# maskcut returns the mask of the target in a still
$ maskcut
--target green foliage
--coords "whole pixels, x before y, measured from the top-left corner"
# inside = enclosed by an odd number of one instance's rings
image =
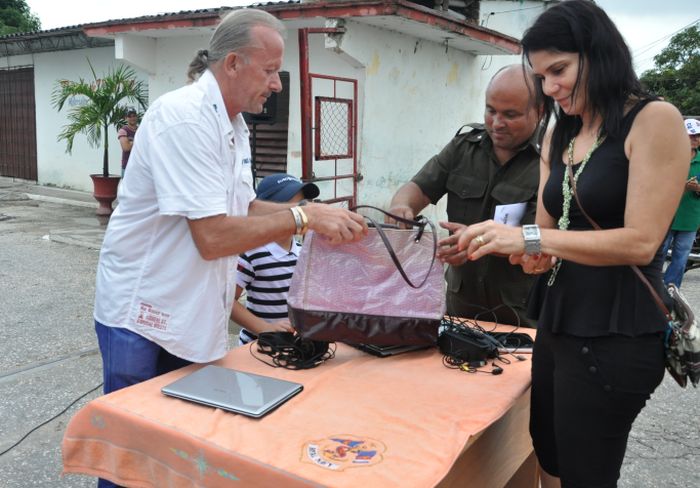
[[[76,98],[80,102],[68,110],[68,124],[64,125],[58,136],[58,140],[65,140],[67,144],[66,152],[71,154],[75,136],[83,133],[92,147],[99,147],[104,143],[103,164],[103,176],[109,176],[109,162],[108,158],[109,138],[108,130],[110,126],[118,127],[122,124],[129,103],[136,103],[145,110],[147,101],[145,84],[137,78],[134,70],[123,65],[116,68],[110,68],[104,76],[99,79],[88,59],[94,80],[88,81],[81,78],[76,81],[62,79],[57,81],[51,102],[58,111],[62,110],[67,101]]]
[[[31,12],[25,0],[0,0],[0,36],[18,33],[31,32],[41,30],[41,24],[39,18]]]
[[[650,91],[664,97],[668,101],[674,104],[685,115],[700,115],[700,28],[695,24],[672,37],[667,47],[654,58],[655,68],[647,71],[641,76],[641,81]]]

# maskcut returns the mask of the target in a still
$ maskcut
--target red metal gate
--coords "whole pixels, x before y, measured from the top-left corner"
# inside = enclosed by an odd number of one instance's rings
[[[34,85],[34,67],[21,68],[0,70],[0,175],[37,181],[37,176],[35,100]]]
[[[309,72],[309,59],[308,34],[319,33],[342,33],[342,29],[331,28],[299,29],[301,108],[302,170],[302,180],[315,182],[321,189],[321,198],[328,203],[338,203],[351,207],[357,205],[357,182],[360,177],[357,170],[357,103],[358,83],[356,79],[345,78]]]

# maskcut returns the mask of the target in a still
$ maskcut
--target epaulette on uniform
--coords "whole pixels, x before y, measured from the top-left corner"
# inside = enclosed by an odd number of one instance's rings
[[[468,141],[473,142],[478,142],[482,140],[486,132],[484,124],[476,123],[469,123],[471,124],[466,124],[459,128],[454,137],[465,136]],[[464,131],[465,128],[470,128],[470,130]]]

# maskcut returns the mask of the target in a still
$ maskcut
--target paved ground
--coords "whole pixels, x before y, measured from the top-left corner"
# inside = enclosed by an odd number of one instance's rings
[[[94,479],[82,476],[61,477],[60,441],[67,422],[80,407],[100,393],[92,392],[62,413],[74,401],[101,383],[101,369],[91,317],[94,288],[94,273],[104,228],[94,215],[95,204],[91,196],[83,193],[33,186],[0,177],[0,388],[0,452],[7,450],[33,428],[57,416],[0,457],[0,488],[45,487],[93,487]],[[652,487],[682,488],[700,486],[700,474],[697,469],[700,461],[700,390],[682,391],[667,377],[637,421],[631,435],[620,486],[625,488]],[[700,269],[687,274],[682,287],[696,309],[700,311]]]

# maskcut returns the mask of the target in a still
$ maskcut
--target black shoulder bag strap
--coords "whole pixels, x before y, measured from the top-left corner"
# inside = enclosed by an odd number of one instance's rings
[[[417,285],[412,282],[405,272],[384,230],[385,224],[378,223],[370,217],[363,216],[377,231],[393,262],[399,272],[406,283],[413,288],[421,288],[426,282],[432,270],[436,258],[437,246],[437,233],[434,224],[428,219],[422,216],[418,216],[413,220],[406,219],[390,213],[376,207],[367,205],[361,205],[350,209],[354,211],[358,209],[366,208],[376,210],[391,218],[396,221],[411,227],[417,227],[418,229],[414,241],[418,243],[423,236],[426,224],[432,229],[433,245],[433,252],[430,264],[426,274],[420,283]]]
[[[669,323],[673,322],[673,318],[671,314],[658,293],[653,287],[646,277],[636,265],[630,265],[633,271],[649,291],[654,301],[665,316]],[[583,207],[579,198],[576,188],[576,183],[571,165],[567,162],[565,163],[567,172],[572,191],[578,206],[582,213],[595,230],[603,230],[587,213]]]

